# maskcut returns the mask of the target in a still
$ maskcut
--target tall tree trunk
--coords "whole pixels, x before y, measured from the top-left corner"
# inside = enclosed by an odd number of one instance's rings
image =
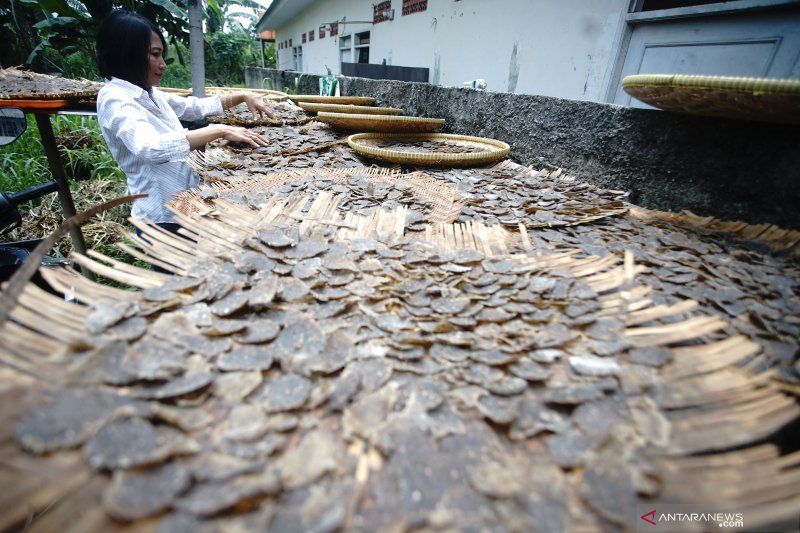
[[[190,35],[190,53],[192,84],[192,93],[194,96],[201,97],[205,96],[205,75],[204,52],[204,44],[202,23],[203,19],[202,0],[189,0],[188,4]]]

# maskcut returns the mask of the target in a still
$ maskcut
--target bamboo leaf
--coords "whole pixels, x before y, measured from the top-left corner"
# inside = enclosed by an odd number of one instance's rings
[[[166,10],[175,17],[184,18],[188,18],[187,12],[179,7],[170,0],[149,0],[149,2],[153,4],[161,7]]]

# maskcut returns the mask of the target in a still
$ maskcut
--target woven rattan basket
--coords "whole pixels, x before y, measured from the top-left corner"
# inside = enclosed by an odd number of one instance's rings
[[[375,99],[371,97],[349,96],[331,96],[309,95],[288,95],[289,99],[295,102],[329,103],[334,104],[348,104],[366,106],[370,106],[375,105]]]
[[[396,134],[374,133],[361,133],[352,135],[348,139],[348,145],[360,154],[378,160],[408,165],[421,166],[452,167],[467,167],[484,165],[501,159],[507,155],[510,150],[509,145],[501,141],[485,138],[447,134]],[[405,142],[409,143],[424,142],[444,142],[462,146],[481,149],[477,152],[461,153],[427,152],[380,148],[381,141]]]
[[[297,104],[303,109],[309,112],[316,113],[320,112],[341,113],[369,114],[382,115],[399,115],[403,113],[403,109],[387,107],[378,107],[350,105],[303,102]]]
[[[319,112],[317,116],[318,120],[340,129],[363,132],[430,132],[444,125],[445,119],[416,117],[397,115],[375,115]]]
[[[688,75],[654,74],[626,76],[622,83],[623,89],[632,96],[650,105],[664,110],[720,117],[787,123],[800,123],[800,80]]]

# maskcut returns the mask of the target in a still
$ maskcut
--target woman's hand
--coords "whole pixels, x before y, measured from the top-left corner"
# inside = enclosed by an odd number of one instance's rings
[[[243,143],[247,143],[257,148],[268,145],[268,140],[262,136],[253,131],[243,127],[234,126],[219,124],[213,124],[193,130],[189,130],[186,135],[191,150],[201,147],[214,140],[222,138],[229,141]]]
[[[275,116],[267,106],[263,102],[262,98],[249,93],[243,93],[243,99],[252,115],[256,118],[260,118],[264,116],[271,118],[275,118]]]
[[[234,142],[247,143],[255,147],[267,146],[269,144],[267,139],[253,131],[243,127],[223,125],[220,125],[223,139]]]

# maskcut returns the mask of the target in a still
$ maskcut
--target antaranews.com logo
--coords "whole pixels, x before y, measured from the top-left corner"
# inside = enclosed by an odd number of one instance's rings
[[[723,512],[714,512],[678,511],[673,509],[659,512],[658,508],[654,508],[640,516],[641,520],[652,526],[671,526],[670,530],[683,529],[685,525],[693,524],[705,527],[716,525],[720,530],[733,530],[740,529],[744,530],[745,525],[743,513]]]
[[[631,516],[631,524],[635,522],[636,531],[643,533],[661,533],[686,531],[767,533],[793,531],[800,531],[800,509],[794,509],[790,506],[775,507],[776,513],[772,516],[763,509],[758,510],[737,508],[732,505],[723,505],[717,506],[698,504],[694,505],[680,504],[664,504],[657,502],[637,505],[635,516]]]

